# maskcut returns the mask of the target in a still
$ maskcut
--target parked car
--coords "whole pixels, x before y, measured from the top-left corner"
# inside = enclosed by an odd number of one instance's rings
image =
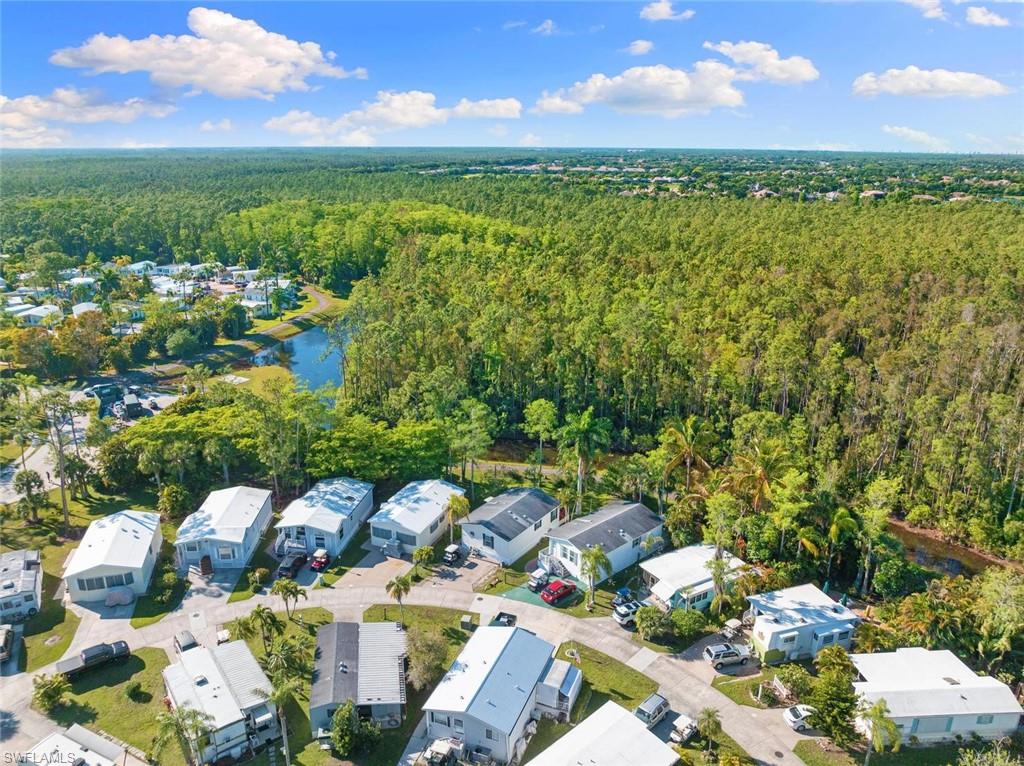
[[[750,648],[744,645],[725,643],[708,645],[703,652],[704,657],[717,671],[727,665],[739,664],[746,665],[750,658]]]
[[[326,569],[330,562],[330,558],[328,552],[324,549],[316,549],[313,554],[310,566],[312,570],[320,572]]]
[[[278,568],[277,573],[278,577],[294,578],[306,563],[308,559],[304,553],[292,553],[285,556]]]
[[[665,716],[670,708],[668,701],[663,697],[656,693],[652,693],[635,709],[634,714],[639,719],[644,722],[649,729],[657,725]]]
[[[679,744],[685,743],[697,733],[697,728],[696,723],[693,718],[685,714],[680,714],[675,720],[673,724],[673,728],[669,735],[670,741]]]
[[[613,608],[629,603],[635,600],[633,597],[632,591],[628,588],[624,587],[617,590],[615,595],[612,600],[612,604]]]
[[[800,732],[804,731],[810,727],[809,718],[817,712],[816,709],[807,705],[799,704],[783,710],[783,715],[784,719],[789,726],[796,731]]]
[[[537,568],[530,574],[527,586],[532,592],[538,593],[542,591],[549,582],[550,576],[548,572],[542,568]]]
[[[548,584],[540,593],[541,598],[546,604],[554,605],[563,601],[574,594],[577,589],[575,584],[571,582],[557,580]]]
[[[132,655],[126,641],[116,641],[112,644],[102,643],[87,648],[75,655],[65,660],[59,661],[56,665],[56,672],[66,674],[70,679],[87,670],[115,660],[126,660]]]
[[[453,543],[445,547],[443,555],[443,562],[448,565],[453,565],[457,563],[461,557],[462,554],[461,545]]]
[[[0,625],[0,661],[4,661],[10,658],[13,652],[15,634],[12,625]]]
[[[637,611],[645,605],[644,603],[636,600],[632,600],[616,607],[613,612],[613,618],[621,627],[630,627],[635,625],[635,616]]]
[[[175,651],[179,654],[192,648],[197,648],[199,644],[192,633],[186,629],[177,633],[173,640],[173,644]]]

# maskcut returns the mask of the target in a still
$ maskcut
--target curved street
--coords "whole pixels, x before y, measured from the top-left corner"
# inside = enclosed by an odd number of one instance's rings
[[[709,685],[715,673],[699,656],[706,640],[678,655],[661,654],[640,646],[609,617],[575,618],[553,609],[471,591],[470,585],[433,576],[416,585],[403,602],[409,605],[430,605],[477,613],[484,623],[500,610],[516,614],[518,624],[556,645],[572,640],[600,651],[644,673],[659,684],[659,692],[670,701],[673,711],[695,715],[705,706],[719,709],[724,730],[759,763],[774,766],[798,766],[803,763],[791,750],[802,737],[784,724],[780,710],[763,710],[737,704]],[[83,619],[67,654],[101,641],[126,640],[133,650],[149,646],[163,648],[173,657],[171,645],[176,631],[190,629],[201,643],[214,644],[217,628],[248,612],[257,604],[264,604],[277,611],[284,611],[281,598],[264,594],[241,602],[227,603],[234,579],[219,582],[196,580],[177,609],[157,623],[136,630],[130,624],[131,606],[92,610],[71,606]],[[23,751],[55,729],[57,725],[30,708],[33,674],[22,673],[0,679],[0,717],[5,731],[3,749],[5,753]],[[301,601],[298,608],[323,607],[340,620],[359,621],[365,608],[378,603],[393,603],[382,585],[366,584],[381,579],[371,574],[374,570],[361,562],[329,588],[307,588],[307,599]],[[374,553],[363,561],[380,560]],[[53,672],[52,665],[36,672]]]

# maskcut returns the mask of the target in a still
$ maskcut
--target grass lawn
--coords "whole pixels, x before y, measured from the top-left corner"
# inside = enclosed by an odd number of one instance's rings
[[[737,677],[719,674],[713,679],[712,686],[738,704],[760,708],[767,708],[766,704],[758,702],[755,697],[759,685],[763,682],[767,682],[771,679],[762,672],[757,675]]]
[[[163,710],[164,687],[160,670],[169,664],[165,651],[151,648],[142,648],[125,662],[106,665],[87,672],[73,682],[69,705],[54,710],[50,716],[62,726],[78,723],[93,729],[99,729],[146,752],[151,749],[153,737],[157,734],[156,714]],[[160,756],[161,766],[184,766],[185,760],[178,747],[168,746]],[[131,680],[141,683],[141,691],[134,700],[127,697],[126,688]]]
[[[168,540],[176,534],[176,528],[170,524],[162,524],[163,539],[160,557],[154,569],[151,581],[146,595],[136,600],[130,624],[134,628],[141,628],[157,622],[179,606],[188,588],[188,581],[184,578],[179,578],[168,598],[162,602],[157,601],[154,596],[162,591],[158,582],[165,567],[169,565],[173,569],[174,556],[175,552],[173,544]]]
[[[368,524],[363,524],[340,556],[334,559],[323,573],[323,587],[332,587],[342,576],[359,562],[367,553],[362,547],[370,539],[370,529]]]
[[[127,496],[102,494],[93,490],[89,499],[72,499],[68,493],[69,518],[71,529],[71,539],[63,539],[63,515],[58,489],[49,493],[50,505],[40,511],[39,524],[29,524],[19,521],[5,525],[0,536],[0,551],[24,549],[40,550],[44,575],[41,611],[25,624],[24,643],[19,662],[21,669],[31,671],[58,660],[70,645],[79,624],[79,618],[53,598],[61,582],[64,565],[89,523],[95,519],[123,509],[154,510],[156,501],[156,495],[148,490],[140,490]]]
[[[241,574],[235,584],[232,592],[228,598],[228,603],[245,600],[255,595],[248,581],[248,573],[262,567],[268,569],[270,573],[264,587],[268,586],[276,571],[278,564],[277,560],[266,552],[266,548],[277,538],[277,532],[273,527],[278,517],[274,516],[250,561]]]
[[[246,378],[246,382],[238,384],[242,386],[261,388],[271,381],[280,379],[291,378],[291,373],[286,369],[278,365],[264,365],[260,366],[253,366],[230,370],[230,373],[239,377]]]
[[[673,747],[681,757],[681,763],[690,766],[705,766],[704,755],[707,751],[707,740],[698,735],[683,745],[677,745]],[[714,741],[714,750],[717,755],[729,754],[738,759],[743,766],[754,766],[755,762],[744,749],[727,734],[722,731]]]
[[[872,766],[902,766],[907,763],[916,766],[949,766],[957,762],[958,751],[966,745],[948,744],[913,747],[905,746],[898,752],[871,753],[871,762]],[[809,766],[859,766],[864,762],[865,752],[862,744],[845,751],[826,751],[821,747],[816,739],[806,739],[797,744],[793,751]],[[1020,748],[1015,749],[1007,748],[1012,754],[1021,755]]]
[[[579,723],[610,699],[628,710],[632,710],[649,695],[657,690],[657,684],[641,673],[598,651],[574,642],[562,643],[555,654],[558,658],[571,660],[567,652],[574,648],[579,654],[578,666],[583,672],[584,680],[580,693],[572,712],[571,717],[574,723]],[[538,729],[528,746],[523,762],[527,762],[569,731],[570,725],[545,719],[539,722]]]

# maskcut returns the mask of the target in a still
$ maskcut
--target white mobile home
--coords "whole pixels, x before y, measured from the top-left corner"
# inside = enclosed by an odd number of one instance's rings
[[[312,735],[320,739],[329,737],[334,713],[344,702],[352,700],[360,717],[374,719],[384,728],[395,728],[401,725],[405,710],[406,696],[405,660],[407,653],[406,633],[397,622],[347,623],[335,622],[321,626],[318,631],[309,704]]]
[[[611,576],[636,563],[650,551],[662,534],[662,520],[643,504],[624,500],[615,500],[588,515],[579,517],[549,532],[549,546],[538,559],[544,568],[559,574],[563,570],[574,578],[581,579],[581,553],[594,544],[602,548],[612,564],[612,571],[606,576]],[[595,578],[596,583],[607,578]]]
[[[70,766],[120,766],[126,762],[125,749],[111,740],[94,733],[78,724],[72,724],[67,730],[55,732],[49,735],[29,751],[19,756],[15,763],[36,766],[42,764],[66,764]]]
[[[286,549],[302,550],[309,554],[318,549],[325,549],[332,558],[340,554],[347,546],[372,510],[373,500],[373,484],[342,477],[319,481],[310,491],[290,503],[281,514],[281,519],[275,526],[278,536],[275,548],[279,554]]]
[[[526,746],[524,734],[528,722],[545,714],[537,705],[538,687],[544,682],[552,663],[553,646],[522,628],[488,626],[477,629],[424,705],[428,736],[432,738],[453,737],[462,740],[469,751],[477,751],[503,764],[521,756]],[[568,688],[578,693],[582,679],[577,668],[570,666],[571,678]],[[575,696],[562,700],[570,710]]]
[[[29,326],[39,326],[48,322],[56,322],[63,318],[63,314],[59,307],[55,305],[46,303],[33,307],[16,315],[18,320],[23,324]]]
[[[487,501],[459,522],[462,529],[462,542],[479,556],[504,564],[509,564],[521,558],[537,545],[559,521],[559,504],[556,499],[536,488],[519,487],[510,489]]]
[[[125,510],[94,520],[87,529],[78,547],[74,552],[64,572],[66,591],[70,600],[77,603],[106,601],[108,597],[122,597],[130,592],[137,596],[145,593],[161,549],[162,539],[159,514],[130,510]]]
[[[40,552],[32,550],[16,550],[0,553],[0,623],[9,623],[18,619],[35,615],[41,607],[42,570]]]
[[[436,479],[409,483],[384,503],[370,520],[372,544],[379,547],[388,555],[399,556],[402,552],[412,553],[416,548],[434,543],[444,534],[448,526],[444,511],[452,495],[465,495],[465,490],[448,482]]]
[[[207,724],[211,730],[204,740],[202,754],[205,764],[229,757],[237,760],[250,751],[281,736],[275,705],[263,696],[272,692],[271,684],[244,641],[234,641],[209,648],[199,646],[181,652],[179,661],[166,667],[162,672],[168,697],[173,708],[189,707],[208,716]]]
[[[236,569],[245,567],[260,541],[272,518],[271,491],[242,486],[212,491],[197,511],[189,515],[179,527],[174,545],[179,567],[198,566],[202,572],[211,572],[217,569]]]
[[[860,618],[847,607],[837,602],[812,584],[805,584],[769,593],[748,596],[753,623],[751,644],[764,664],[771,664],[814,658],[825,646],[838,645],[849,650],[854,632]]]
[[[868,706],[884,699],[891,719],[901,732],[904,742],[913,737],[922,742],[932,742],[959,737],[993,740],[1012,735],[1018,730],[1024,710],[1009,687],[991,676],[979,676],[948,650],[934,651],[915,647],[882,653],[849,655],[860,678],[853,683],[856,691]],[[859,718],[856,726],[867,735],[871,725]]]
[[[714,597],[714,585],[710,566],[715,557],[715,545],[700,544],[677,549],[641,562],[644,582],[654,599],[667,609],[679,608],[706,609]],[[744,565],[743,561],[725,551],[723,557],[727,567],[726,582],[734,579]]]
[[[632,712],[609,700],[593,713],[528,762],[525,766],[566,766],[570,764],[585,764],[589,766],[672,766],[679,762],[679,756],[671,747],[656,736]]]

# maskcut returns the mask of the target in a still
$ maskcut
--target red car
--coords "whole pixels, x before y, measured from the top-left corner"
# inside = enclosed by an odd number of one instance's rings
[[[557,580],[547,585],[540,593],[542,600],[549,604],[554,605],[572,595],[576,592],[576,586],[574,583]]]

